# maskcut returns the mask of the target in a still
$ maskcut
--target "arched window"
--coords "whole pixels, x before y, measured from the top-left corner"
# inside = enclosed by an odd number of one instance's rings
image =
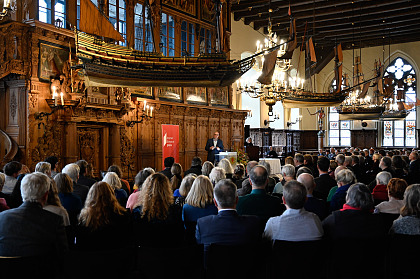
[[[350,120],[343,121],[345,120],[339,121],[339,115],[335,107],[330,107],[328,111],[328,140],[329,146],[351,146],[350,127]],[[336,81],[337,80],[333,79],[328,88],[331,94],[336,88]],[[348,81],[346,73],[343,77],[341,88],[344,89],[348,86]]]
[[[404,99],[406,103],[417,101],[416,72],[410,63],[401,57],[399,57],[392,61],[386,69],[384,73],[384,77],[388,77],[394,80],[395,87],[394,94],[396,99],[399,90],[399,97]],[[398,147],[407,146],[412,147],[416,146],[416,112],[415,107],[412,110],[404,120],[391,120],[383,122],[383,141],[382,145],[388,147]]]

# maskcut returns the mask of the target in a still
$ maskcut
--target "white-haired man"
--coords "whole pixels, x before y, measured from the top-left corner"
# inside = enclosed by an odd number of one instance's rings
[[[20,207],[4,211],[0,215],[0,256],[19,256],[26,257],[42,255],[54,256],[62,255],[68,248],[65,230],[62,217],[43,209],[47,200],[50,183],[50,178],[46,175],[39,172],[28,174],[23,178],[21,185],[21,192],[24,203]]]

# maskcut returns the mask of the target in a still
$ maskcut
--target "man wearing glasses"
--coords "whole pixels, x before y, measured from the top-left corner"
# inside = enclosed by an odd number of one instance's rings
[[[219,152],[225,151],[224,150],[224,148],[223,143],[221,139],[219,139],[219,132],[216,131],[213,136],[213,138],[209,139],[207,142],[205,149],[208,153],[207,157],[207,161],[209,161],[213,163],[215,163],[215,155],[220,153]]]

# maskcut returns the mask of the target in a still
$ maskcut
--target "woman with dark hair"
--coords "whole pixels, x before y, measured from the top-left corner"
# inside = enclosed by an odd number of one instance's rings
[[[392,160],[392,166],[394,167],[395,173],[395,178],[400,178],[404,179],[406,177],[406,173],[404,169],[405,167],[405,161],[403,160],[401,155],[394,155],[391,160]]]
[[[137,244],[143,246],[166,246],[180,243],[172,241],[175,239],[180,240],[184,239],[184,230],[182,220],[182,208],[178,205],[174,204],[173,192],[168,178],[164,175],[160,173],[155,173],[148,177],[144,183],[141,191],[138,206],[133,210],[134,228],[134,233],[137,237]]]
[[[171,168],[171,172],[172,176],[170,181],[172,190],[174,191],[180,187],[182,179],[182,174],[183,170],[181,165],[178,163],[174,163]]]
[[[131,243],[130,239],[131,231],[131,220],[129,212],[119,204],[115,196],[114,191],[108,183],[102,181],[94,184],[90,189],[84,207],[81,211],[78,219],[79,223],[76,229],[76,239],[75,244],[78,249],[89,250],[106,250],[127,247]]]
[[[134,191],[129,197],[126,204],[126,208],[128,208],[132,211],[134,207],[138,202],[139,194],[140,196],[140,191],[144,182],[150,175],[155,173],[154,169],[147,167],[149,168],[145,168],[139,172],[138,173],[135,178],[134,185],[133,190],[134,188]]]
[[[54,178],[56,184],[58,189],[58,195],[61,203],[66,210],[69,216],[70,224],[74,226],[77,224],[77,217],[83,207],[81,199],[73,193],[73,183],[70,177],[66,174],[62,173],[58,173]]]
[[[389,233],[394,234],[419,235],[420,235],[420,184],[412,184],[406,188],[404,195],[403,206],[401,209],[401,217],[394,221],[394,222]]]

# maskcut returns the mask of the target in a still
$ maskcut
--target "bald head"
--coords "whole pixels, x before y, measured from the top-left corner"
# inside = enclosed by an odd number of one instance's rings
[[[251,183],[253,189],[264,189],[268,181],[268,174],[267,169],[263,166],[261,165],[257,165],[250,171],[249,175],[249,179]]]
[[[298,182],[302,183],[305,187],[308,193],[308,194],[312,194],[315,187],[314,177],[310,174],[306,173],[302,173],[297,179]]]

